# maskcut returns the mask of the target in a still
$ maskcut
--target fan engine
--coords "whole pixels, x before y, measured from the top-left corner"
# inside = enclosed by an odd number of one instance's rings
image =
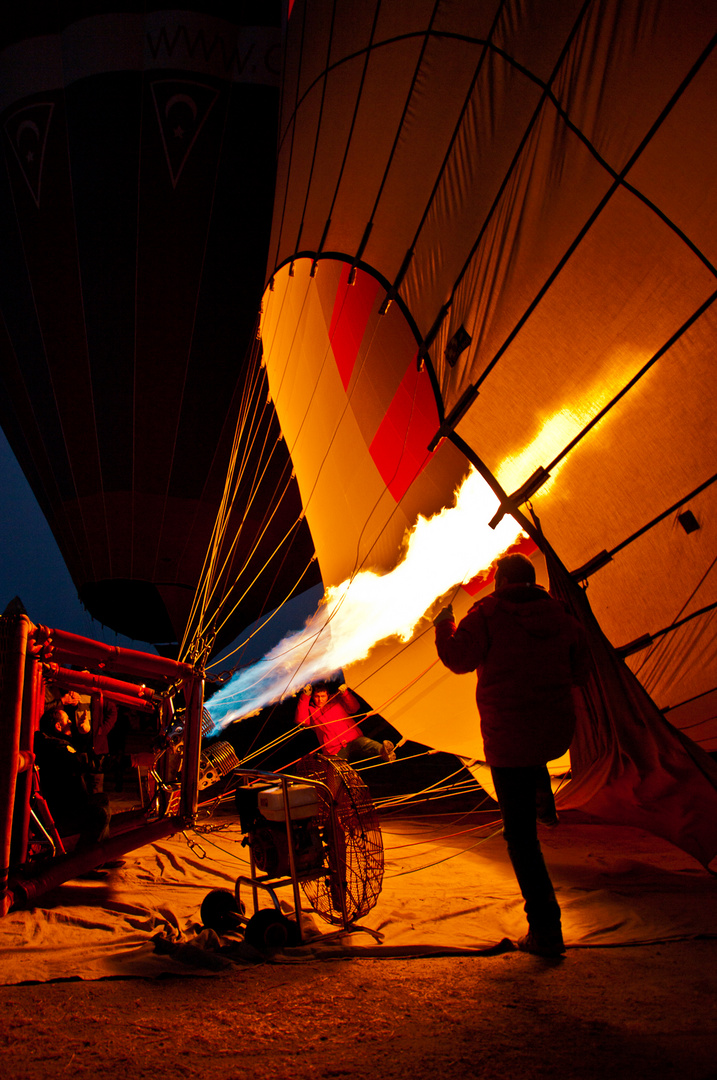
[[[292,873],[282,789],[278,786],[262,787],[237,788],[236,797],[242,831],[246,834],[244,844],[249,846],[256,868],[271,878],[287,876]],[[319,809],[315,788],[309,785],[294,785],[289,790],[289,804],[295,873],[303,874],[321,868],[324,857],[324,850],[317,820]]]

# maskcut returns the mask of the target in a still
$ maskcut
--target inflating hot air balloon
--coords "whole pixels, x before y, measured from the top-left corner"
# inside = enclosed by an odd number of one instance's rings
[[[214,585],[220,592],[241,576],[241,626],[292,593],[320,580],[290,465],[258,366],[252,363],[274,192],[281,42],[281,4],[200,3],[180,11],[91,3],[34,5],[4,14],[0,31],[0,103],[3,155],[0,182],[1,260],[0,421],[58,542],[82,601],[95,619],[135,639],[160,643],[181,640],[209,548],[232,454],[239,463],[227,510],[231,539],[214,551]]]
[[[716,11],[699,2],[605,2],[325,3],[296,1],[289,20],[279,133],[278,181],[261,327],[271,393],[286,437],[325,583],[334,587],[366,570],[388,574],[402,562],[406,529],[453,502],[454,491],[473,468],[493,501],[487,525],[496,527],[508,517],[547,555],[551,582],[591,622],[602,664],[592,696],[602,719],[585,719],[573,753],[572,805],[588,805],[613,818],[645,823],[642,803],[661,804],[663,836],[703,829],[691,848],[706,862],[716,852],[714,763],[662,719],[660,708],[707,751],[717,748],[713,703],[717,696],[715,521],[717,434],[713,420],[715,315]],[[429,618],[406,641],[397,635],[344,665],[347,680],[400,730],[429,744],[477,758],[472,678],[455,679],[436,664]],[[462,615],[482,581],[462,587],[465,568],[456,564],[457,609]],[[449,541],[435,559],[455,558]]]
[[[198,14],[91,15],[70,24],[8,31],[3,52],[5,156],[4,381],[15,405],[3,408],[3,425],[45,508],[87,606],[126,633],[143,612],[157,641],[192,621],[211,639],[227,608],[210,624],[209,610],[243,569],[238,602],[244,622],[322,576],[328,597],[310,628],[262,662],[279,671],[271,694],[288,696],[321,668],[336,670],[404,736],[480,762],[472,678],[455,679],[438,666],[432,640],[432,606],[450,595],[460,615],[490,582],[491,558],[514,543],[534,551],[540,574],[591,625],[597,674],[572,752],[567,804],[660,830],[708,863],[717,849],[714,764],[703,751],[717,748],[710,707],[717,694],[713,397],[716,12],[698,0],[563,0],[298,1],[288,5],[278,124],[270,20],[242,6],[241,30],[221,7]],[[457,551],[467,531],[448,513],[468,489],[482,556],[476,565]],[[266,380],[281,428],[253,425]],[[245,368],[268,246],[260,340]],[[704,748],[664,722],[663,709]],[[205,582],[200,607],[190,605],[200,578]],[[278,163],[268,151],[278,130]]]

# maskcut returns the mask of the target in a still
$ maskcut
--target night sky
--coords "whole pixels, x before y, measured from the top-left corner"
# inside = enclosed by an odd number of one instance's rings
[[[0,429],[0,489],[2,493],[3,511],[0,526],[0,614],[15,595],[20,598],[32,622],[86,636],[110,644],[155,652],[154,647],[143,642],[133,641],[107,628],[92,618],[79,601],[77,593],[50,529],[4,435]]]
[[[155,653],[153,645],[127,638],[94,620],[82,605],[50,529],[2,431],[0,429],[0,489],[3,501],[3,512],[0,524],[0,614],[15,595],[20,598],[32,623],[76,633],[105,643]],[[315,611],[323,590],[318,585],[286,604],[277,618],[251,640],[251,646],[242,652],[243,662],[258,659],[286,634],[301,627],[306,619]],[[251,634],[253,626],[244,633]]]

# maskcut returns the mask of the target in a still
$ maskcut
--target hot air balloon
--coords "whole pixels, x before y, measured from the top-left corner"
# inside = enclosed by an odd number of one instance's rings
[[[676,778],[684,795],[694,777],[694,803],[666,809],[663,836],[689,832],[694,818],[713,816],[716,772],[705,750],[716,750],[715,551],[714,300],[716,11],[704,3],[545,2],[331,4],[296,0],[289,20],[279,134],[278,176],[261,333],[272,396],[287,440],[325,583],[334,586],[366,568],[386,574],[400,562],[406,528],[448,504],[470,468],[479,473],[495,501],[490,526],[511,514],[546,555],[551,582],[590,618],[627,726],[641,724],[641,737],[620,736],[609,708],[576,753],[592,779],[576,802],[619,817],[628,802],[635,815],[651,781],[655,804]],[[408,643],[393,637],[346,670],[347,680],[404,733],[477,758],[472,679],[455,680],[435,665],[429,620]],[[717,840],[710,826],[692,850],[709,862]],[[460,614],[486,581],[458,591]],[[632,759],[633,775],[620,787],[621,760]],[[692,738],[665,724],[660,709]]]
[[[215,631],[190,603],[210,547],[208,596],[223,594],[239,568],[246,572],[240,617],[247,621],[309,583],[351,590],[364,570],[386,578],[399,567],[416,521],[442,513],[473,475],[485,486],[489,531],[516,524],[499,544],[532,547],[540,574],[594,625],[595,650],[604,662],[576,743],[568,799],[618,816],[640,804],[645,778],[662,797],[671,769],[694,802],[666,809],[670,838],[715,795],[712,761],[663,719],[661,709],[709,750],[717,746],[710,710],[716,687],[711,628],[715,605],[710,343],[713,339],[714,12],[705,3],[649,0],[628,7],[616,0],[403,4],[395,0],[339,3],[297,1],[287,11],[280,112],[266,72],[276,39],[248,5],[239,32],[221,7],[190,15],[94,16],[32,30],[10,26],[3,55],[10,78],[3,108],[6,162],[5,385],[14,395],[2,423],[38,493],[88,607],[127,634],[142,617],[157,642],[196,617],[210,639]],[[471,679],[455,680],[436,665],[428,607],[409,634],[378,631],[379,597],[375,648],[345,655],[344,675],[367,701],[408,737],[480,761]],[[120,169],[80,136],[93,129],[111,141],[130,126]],[[652,768],[643,742],[620,746],[617,729],[639,713],[661,768]],[[454,566],[458,613],[491,582]],[[245,365],[261,288],[257,264],[268,250],[260,339]],[[46,184],[54,152],[64,156],[64,183]],[[692,847],[705,862],[715,853],[709,829]],[[625,758],[635,766],[617,799],[617,774]],[[86,438],[73,421],[96,414],[105,405]],[[255,411],[268,385],[284,444],[271,409]],[[241,460],[234,482],[225,486],[226,463]],[[268,465],[250,457],[276,444]],[[455,559],[448,540],[433,561]],[[279,162],[266,150],[277,131]],[[133,100],[133,128],[120,107]],[[607,699],[623,717],[616,728]]]
[[[291,466],[259,367],[252,362],[274,190],[281,40],[281,4],[201,3],[185,9],[137,11],[91,3],[37,5],[6,15],[0,33],[0,105],[3,146],[0,193],[3,244],[0,295],[0,421],[57,540],[82,602],[97,620],[134,639],[158,643],[181,641],[212,537],[232,454],[241,461],[229,506],[230,539],[215,555],[220,593],[241,575],[241,626],[319,577]],[[238,423],[244,434],[233,447]]]

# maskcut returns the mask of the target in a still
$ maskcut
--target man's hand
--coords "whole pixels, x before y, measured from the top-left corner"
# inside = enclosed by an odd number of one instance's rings
[[[449,619],[454,621],[454,612],[451,604],[449,604],[440,611],[434,620],[434,626],[437,626],[439,623]]]

